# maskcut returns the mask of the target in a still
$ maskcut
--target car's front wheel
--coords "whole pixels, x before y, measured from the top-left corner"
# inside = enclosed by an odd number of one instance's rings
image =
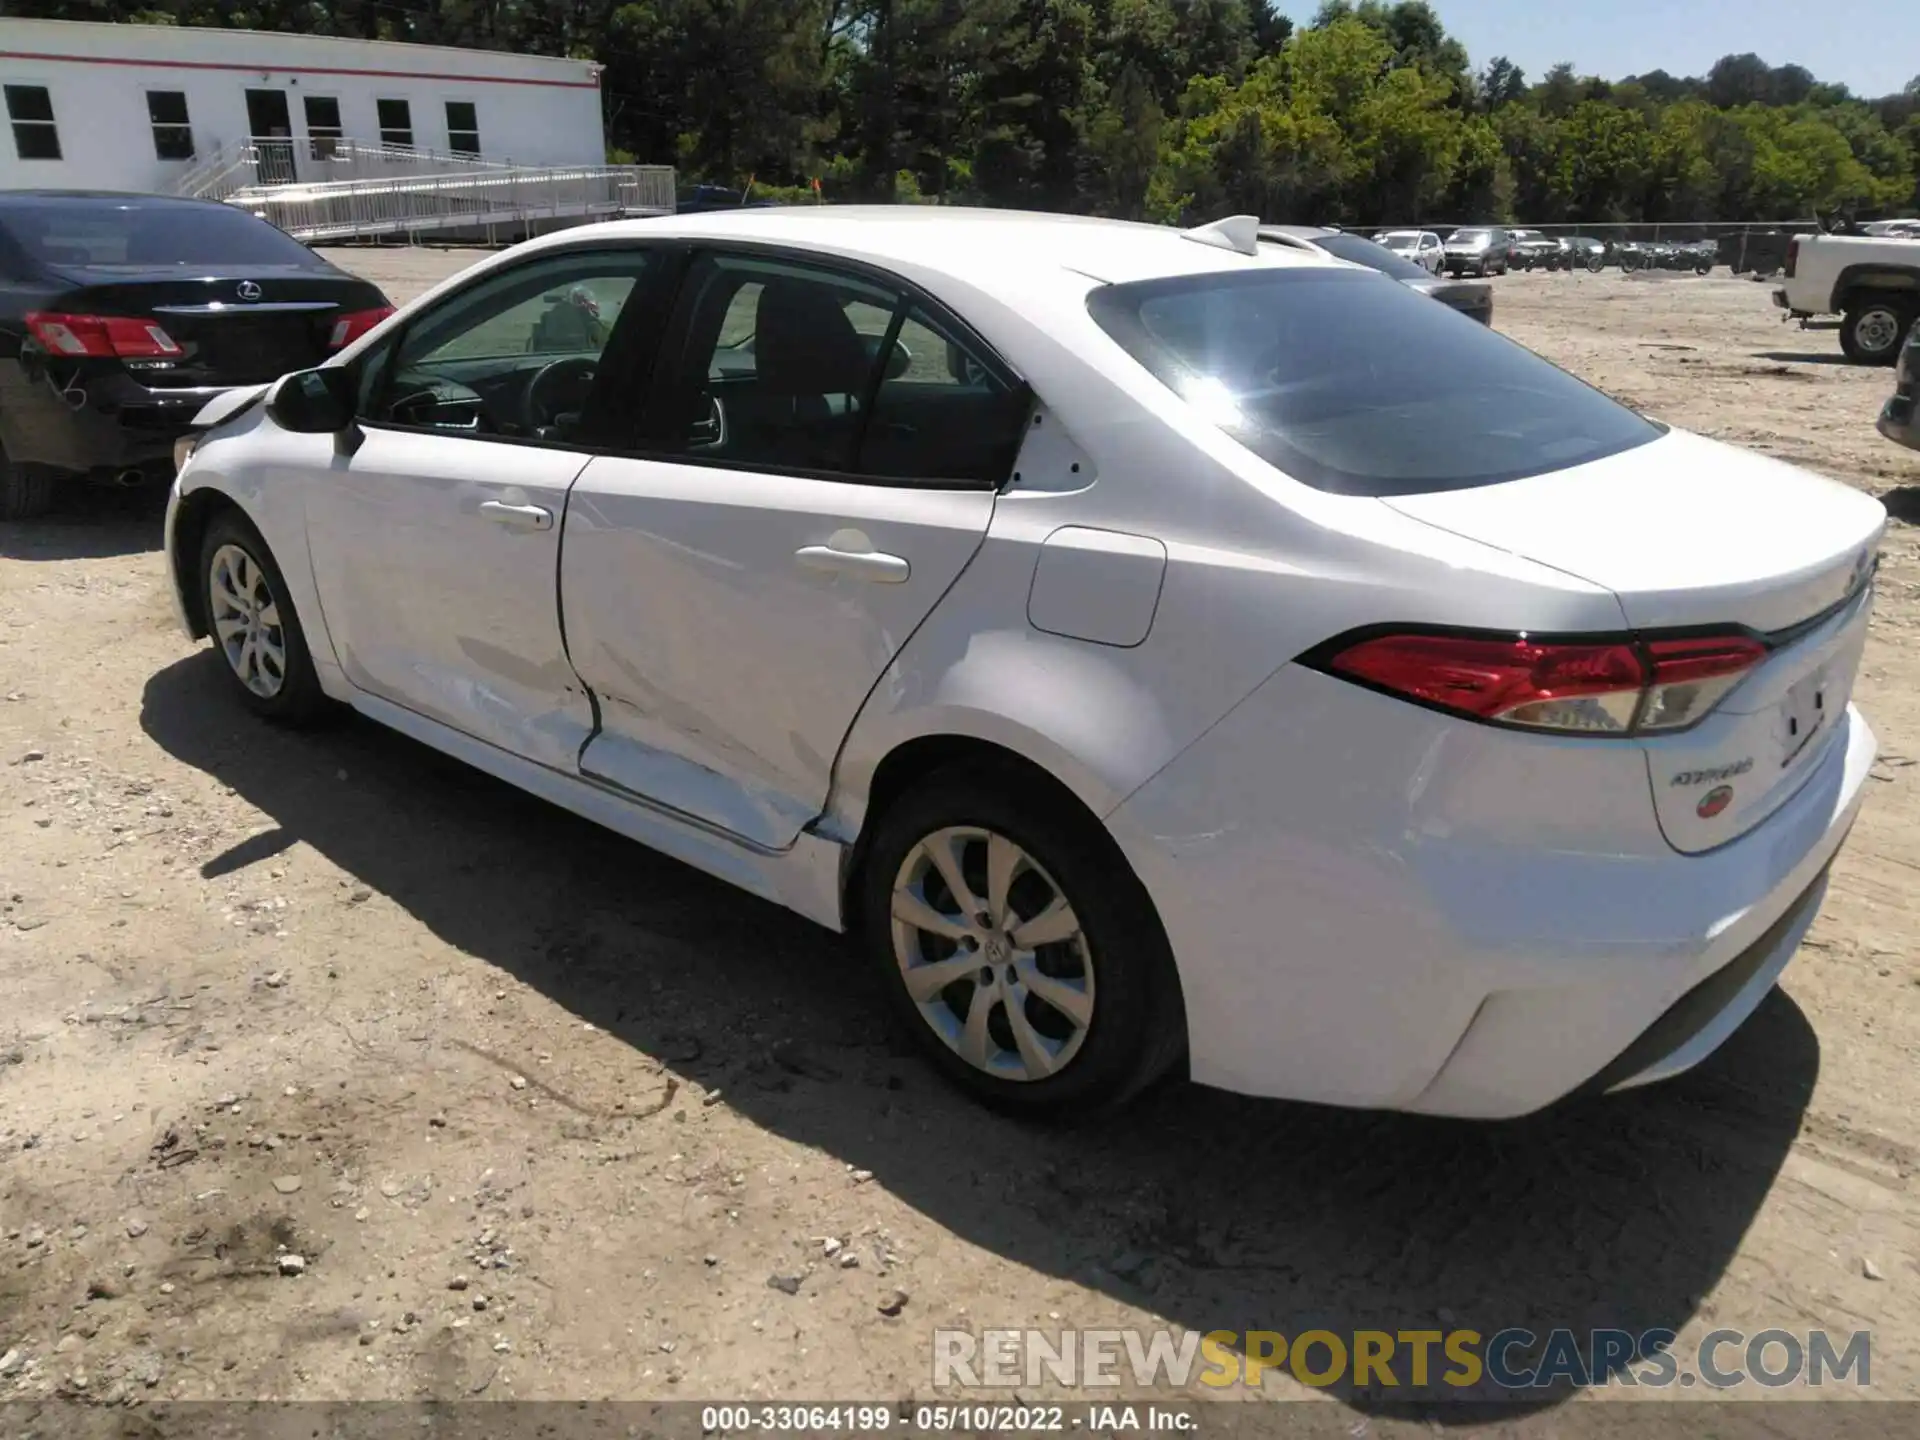
[[[260,534],[235,510],[224,510],[212,519],[205,532],[200,557],[203,613],[226,672],[245,706],[266,718],[297,725],[318,718],[328,707],[282,572]]]
[[[941,770],[903,798],[880,820],[862,871],[859,935],[897,1014],[931,1062],[960,1086],[988,1103],[1010,1111],[1070,1118],[1112,1109],[1161,1077],[1185,1053],[1184,1017],[1171,955],[1152,903],[1106,831],[1042,777],[1012,765],[974,765]]]

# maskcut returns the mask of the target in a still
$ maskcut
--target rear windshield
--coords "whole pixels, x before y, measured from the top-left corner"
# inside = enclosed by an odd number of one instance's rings
[[[222,205],[143,204],[137,201],[9,208],[0,223],[17,245],[42,264],[61,269],[164,269],[259,265],[314,265],[313,253],[282,231],[235,208]]]
[[[1396,254],[1384,246],[1359,236],[1343,233],[1334,233],[1315,237],[1313,244],[1340,259],[1359,264],[1398,279],[1428,280],[1432,277],[1426,270]]]
[[[1321,490],[1353,495],[1395,496],[1487,485],[1578,465],[1649,443],[1663,430],[1509,339],[1398,282],[1351,269],[1303,267],[1193,276],[1102,288],[1089,297],[1090,314],[1108,335],[1205,418],[1287,475]]]

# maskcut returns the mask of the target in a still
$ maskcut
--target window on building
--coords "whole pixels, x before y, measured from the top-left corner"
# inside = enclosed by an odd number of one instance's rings
[[[5,85],[4,96],[13,131],[17,156],[22,160],[61,160],[62,154],[49,89],[41,86]]]
[[[445,106],[450,150],[454,153],[479,156],[481,152],[476,105],[472,102],[448,101]]]
[[[195,152],[185,92],[167,91],[152,91],[147,93],[147,102],[152,128],[156,158],[165,161],[191,160]]]
[[[414,144],[409,102],[403,99],[381,99],[376,101],[381,143],[389,146],[410,147]]]
[[[344,134],[339,100],[335,97],[307,95],[303,98],[306,126],[310,142],[312,159],[320,160],[332,159]]]

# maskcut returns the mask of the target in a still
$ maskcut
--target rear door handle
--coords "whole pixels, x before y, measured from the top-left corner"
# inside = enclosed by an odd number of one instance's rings
[[[480,515],[509,528],[537,531],[551,530],[554,522],[553,513],[547,508],[534,505],[516,505],[498,501],[484,501],[479,506]]]
[[[822,573],[845,575],[878,583],[903,584],[910,576],[909,562],[901,557],[876,551],[855,551],[838,549],[831,546],[808,546],[796,551],[795,560],[800,567]]]

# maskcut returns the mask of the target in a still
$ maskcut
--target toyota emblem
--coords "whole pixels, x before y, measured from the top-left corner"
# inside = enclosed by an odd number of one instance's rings
[[[239,282],[237,289],[237,296],[243,301],[253,302],[261,299],[263,292],[259,284],[250,280]]]

